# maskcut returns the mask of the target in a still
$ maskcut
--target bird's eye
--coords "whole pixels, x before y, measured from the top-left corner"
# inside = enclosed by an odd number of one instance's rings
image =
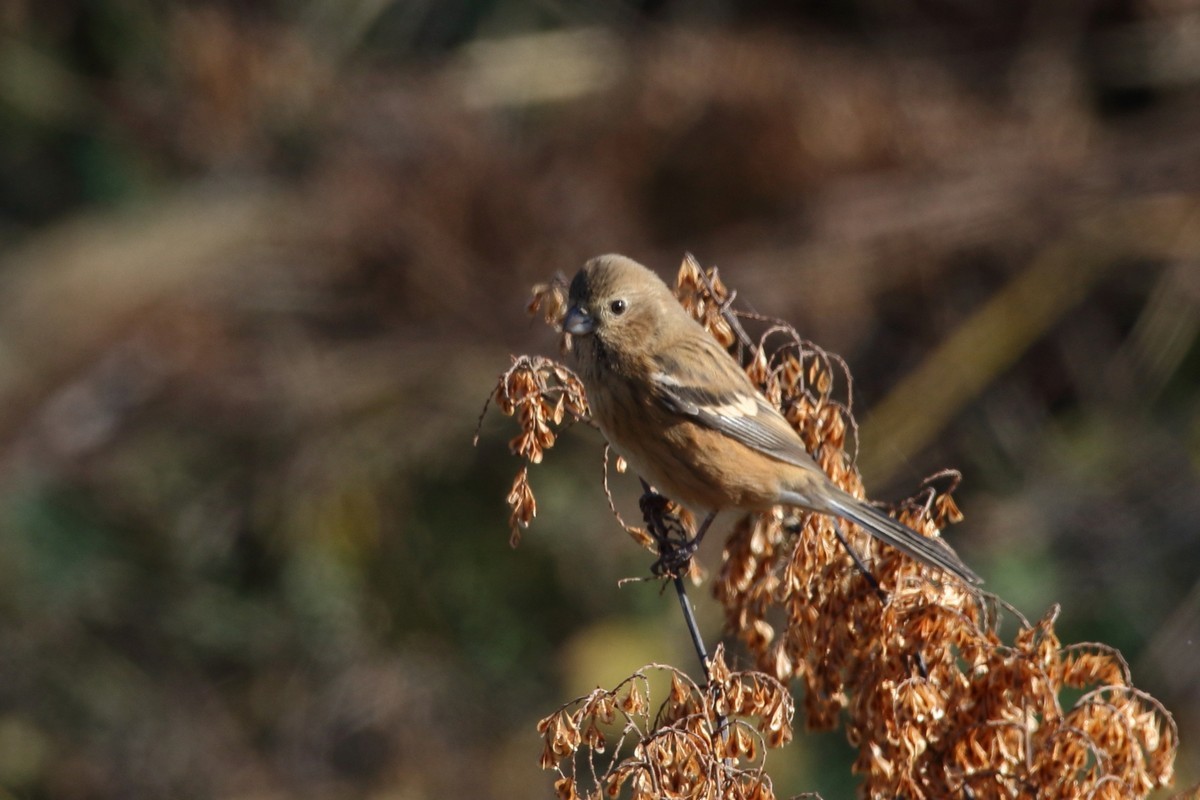
[[[613,314],[618,316],[624,313],[627,308],[626,300],[618,299],[610,302],[610,309]]]

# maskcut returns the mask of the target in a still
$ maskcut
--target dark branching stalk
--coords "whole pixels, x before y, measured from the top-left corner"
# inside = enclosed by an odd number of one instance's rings
[[[639,501],[645,524],[657,547],[659,558],[651,567],[653,574],[670,578],[675,589],[691,641],[702,668],[706,685],[711,685],[710,659],[687,592],[684,578],[690,570],[693,547],[696,537],[690,537],[680,517],[672,512],[670,502],[642,479],[644,492]],[[717,731],[725,730],[726,722],[724,716],[720,714],[717,719]]]

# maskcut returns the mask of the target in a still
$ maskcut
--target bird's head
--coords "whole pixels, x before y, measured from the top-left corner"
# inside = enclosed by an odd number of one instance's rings
[[[568,310],[563,322],[564,330],[580,339],[595,337],[609,350],[647,344],[653,340],[669,314],[683,311],[666,285],[653,271],[622,255],[609,254],[590,259],[576,274],[570,285]]]

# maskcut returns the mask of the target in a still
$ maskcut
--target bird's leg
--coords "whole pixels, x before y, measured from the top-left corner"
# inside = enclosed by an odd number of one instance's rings
[[[659,557],[651,567],[652,573],[657,576],[677,573],[681,564],[686,564],[687,558],[679,559],[679,549],[687,538],[679,519],[669,511],[670,505],[667,499],[652,488],[645,480],[641,479],[644,492],[639,501],[639,506],[649,534],[655,541]]]
[[[851,558],[857,568],[874,590],[881,598],[885,596],[878,581],[865,565],[858,554],[849,543],[841,527],[840,520],[834,517],[830,517],[835,534],[838,539]]]
[[[678,574],[685,569],[690,561],[697,551],[711,524],[717,515],[717,511],[712,511],[704,519],[692,537],[677,545],[672,542],[669,550],[663,552],[662,556],[652,569],[657,573]]]
[[[656,542],[660,556],[651,569],[655,575],[678,575],[694,555],[717,513],[713,511],[706,516],[694,535],[689,538],[678,516],[669,512],[669,501],[642,479],[644,493],[638,502],[650,534]]]

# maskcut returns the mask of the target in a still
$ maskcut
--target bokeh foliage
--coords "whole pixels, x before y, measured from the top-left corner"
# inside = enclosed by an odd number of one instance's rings
[[[510,552],[504,504],[514,466],[500,422],[486,421],[479,448],[469,446],[479,406],[511,353],[554,351],[552,339],[523,313],[527,287],[602,251],[622,250],[668,274],[686,249],[717,265],[751,308],[786,318],[853,367],[863,466],[872,496],[902,497],[921,476],[950,465],[965,473],[955,544],[1001,594],[1034,616],[1057,600],[1064,641],[1103,640],[1126,653],[1136,682],[1173,710],[1181,727],[1180,785],[1200,780],[1200,622],[1199,453],[1200,153],[1193,3],[1137,0],[1097,3],[608,3],[582,8],[526,3],[14,1],[0,7],[0,784],[18,797],[523,796],[551,791],[537,768],[536,720],[564,701],[653,660],[690,664],[671,602],[653,584],[615,585],[648,565],[611,520],[598,485],[600,438],[573,428],[533,475],[540,525]],[[828,739],[803,735],[771,758],[777,791],[852,792],[845,768],[829,770]],[[714,638],[722,621],[712,606],[701,611]]]

